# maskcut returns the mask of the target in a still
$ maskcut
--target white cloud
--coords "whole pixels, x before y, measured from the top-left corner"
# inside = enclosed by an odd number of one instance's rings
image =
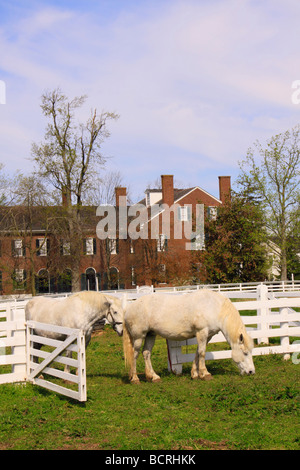
[[[32,139],[42,138],[45,125],[39,109],[39,98],[44,89],[59,86],[70,96],[88,93],[89,100],[84,112],[88,112],[91,105],[120,113],[121,119],[112,125],[112,137],[105,147],[106,152],[115,155],[114,165],[119,165],[125,173],[125,179],[152,180],[142,174],[150,169],[149,158],[154,172],[159,175],[162,168],[169,168],[169,173],[182,171],[182,161],[186,162],[184,173],[189,181],[198,177],[201,167],[216,169],[222,164],[232,170],[255,139],[264,139],[299,122],[300,108],[291,103],[291,83],[300,77],[300,57],[297,49],[300,41],[300,33],[297,23],[300,11],[300,6],[297,0],[256,2],[251,0],[205,1],[185,0],[154,4],[154,8],[133,8],[128,12],[120,11],[105,22],[101,15],[101,8],[92,11],[93,3],[88,2],[90,9],[80,12],[68,4],[61,7],[39,6],[28,15],[0,27],[0,79],[7,81],[7,105],[0,107],[0,135],[3,153],[10,155],[11,166],[21,163],[20,147],[28,156]],[[9,139],[15,127],[18,133],[17,143]],[[130,168],[124,164],[124,158],[130,158]]]

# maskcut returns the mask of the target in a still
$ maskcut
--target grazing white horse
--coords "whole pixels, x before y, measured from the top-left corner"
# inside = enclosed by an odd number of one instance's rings
[[[143,354],[145,362],[145,371],[147,380],[155,382],[161,379],[153,370],[150,358],[156,335],[159,335],[167,339],[180,341],[197,336],[198,346],[191,372],[191,377],[207,380],[211,377],[205,366],[205,354],[207,342],[217,333],[221,330],[232,349],[232,359],[239,367],[241,374],[254,374],[255,370],[252,358],[253,341],[247,333],[239,313],[230,300],[218,293],[208,290],[202,290],[194,293],[189,293],[181,295],[155,294],[146,295],[129,304],[124,316],[123,339],[125,362],[129,367],[129,377],[132,383],[138,383],[139,381],[136,371],[136,362],[143,340],[145,339]]]
[[[83,330],[85,337],[85,346],[87,347],[90,341],[93,328],[95,323],[105,317],[120,337],[123,333],[123,317],[124,313],[121,302],[118,298],[104,294],[92,291],[83,291],[74,294],[62,300],[61,299],[45,297],[35,297],[27,303],[25,310],[26,320],[32,320],[43,323],[48,323],[65,327],[74,328]],[[36,334],[45,337],[62,340],[65,339],[65,335],[57,333],[40,330],[36,330]],[[35,342],[34,349],[40,349],[42,345]],[[68,356],[71,357],[72,352],[68,350]],[[69,365],[64,369],[69,372]]]

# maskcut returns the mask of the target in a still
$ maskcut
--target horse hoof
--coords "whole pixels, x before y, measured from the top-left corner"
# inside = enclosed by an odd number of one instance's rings
[[[157,383],[161,381],[161,379],[162,378],[158,377],[153,379],[152,380],[153,383]]]
[[[212,378],[211,374],[207,375],[203,376],[205,377],[200,378],[205,381],[209,381],[213,379],[213,376]]]
[[[140,384],[140,380],[138,378],[137,380],[135,379],[136,380],[131,380],[130,383],[134,385],[139,385]]]

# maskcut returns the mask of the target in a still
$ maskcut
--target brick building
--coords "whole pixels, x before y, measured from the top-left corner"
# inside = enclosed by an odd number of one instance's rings
[[[191,261],[194,249],[203,249],[203,240],[197,240],[197,236],[192,240],[186,238],[184,230],[181,239],[174,236],[174,223],[184,224],[195,220],[197,204],[204,204],[204,217],[216,217],[217,209],[230,194],[230,176],[219,176],[219,199],[198,186],[182,189],[174,188],[172,175],[161,175],[161,189],[147,189],[143,200],[129,208],[126,199],[126,188],[115,188],[116,200],[115,210],[116,218],[116,237],[112,239],[101,239],[97,236],[96,229],[101,217],[96,215],[97,207],[86,207],[82,209],[81,251],[79,254],[80,285],[82,290],[97,290],[131,288],[137,285],[152,284],[157,285],[176,284],[186,281],[192,282]],[[0,230],[0,289],[2,294],[15,294],[29,292],[43,293],[66,292],[72,289],[71,273],[72,269],[71,245],[72,241],[65,239],[61,230],[57,228],[57,221],[63,220],[63,207],[48,208],[36,207],[29,209],[19,207],[3,208]],[[134,209],[145,208],[143,223],[136,228],[136,233],[143,229],[145,238],[139,236],[134,239],[120,234],[119,214],[126,214],[127,228],[135,224]],[[175,209],[169,213],[169,232],[164,234],[163,219],[169,206]],[[193,250],[186,249],[188,243],[193,243]]]

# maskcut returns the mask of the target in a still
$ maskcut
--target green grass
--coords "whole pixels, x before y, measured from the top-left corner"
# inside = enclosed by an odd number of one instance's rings
[[[300,366],[284,360],[278,355],[255,357],[256,375],[247,377],[240,376],[236,367],[231,360],[208,361],[207,366],[214,378],[211,382],[194,381],[190,380],[190,365],[184,366],[182,376],[177,377],[168,372],[166,342],[159,337],[153,350],[153,366],[162,379],[158,384],[145,382],[142,356],[137,361],[141,385],[130,385],[123,364],[122,340],[107,326],[102,335],[95,336],[87,350],[87,379],[88,399],[86,403],[80,403],[30,384],[24,385],[0,385],[0,449],[131,449],[166,450],[229,449],[300,449],[299,418],[300,395],[299,384]]]

